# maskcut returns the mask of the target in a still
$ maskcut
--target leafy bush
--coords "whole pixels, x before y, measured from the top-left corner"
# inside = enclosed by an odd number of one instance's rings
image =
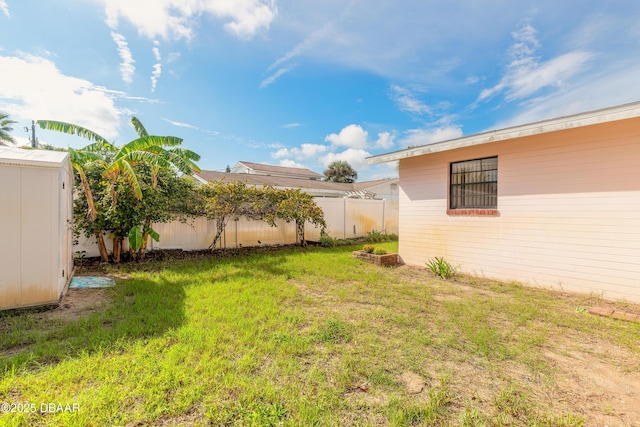
[[[367,237],[367,241],[373,243],[381,242],[385,240],[385,234],[381,232],[376,230],[373,230],[368,233]]]
[[[440,277],[444,279],[448,279],[454,277],[457,272],[459,267],[454,266],[447,261],[442,257],[436,257],[427,263],[426,264],[435,275]]]
[[[364,245],[362,250],[366,253],[374,253],[375,247],[371,245]]]
[[[376,255],[384,255],[388,253],[388,251],[386,249],[382,248],[375,248],[374,252],[372,252]]]

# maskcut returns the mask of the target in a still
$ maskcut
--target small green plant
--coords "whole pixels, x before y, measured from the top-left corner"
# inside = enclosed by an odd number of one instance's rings
[[[337,246],[338,244],[337,240],[333,238],[328,234],[323,231],[321,231],[321,233],[320,238],[318,244],[322,247],[332,248]]]
[[[382,248],[375,248],[373,252],[376,255],[384,255],[388,253],[388,251],[386,249]]]
[[[444,279],[448,279],[454,277],[457,272],[459,267],[454,266],[444,259],[444,257],[437,257],[425,264],[435,275]]]
[[[352,337],[352,329],[351,325],[343,321],[336,319],[329,319],[323,327],[316,333],[316,337],[319,341],[327,343],[342,343],[349,342]]]
[[[379,231],[375,230],[371,230],[367,235],[367,241],[373,243],[381,242],[386,240],[386,235],[383,233]]]
[[[374,253],[375,247],[371,245],[364,245],[362,249],[364,253]]]

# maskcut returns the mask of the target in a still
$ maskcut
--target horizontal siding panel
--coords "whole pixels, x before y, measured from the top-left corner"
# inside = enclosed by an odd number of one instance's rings
[[[510,280],[519,280],[540,286],[556,286],[560,283],[564,289],[602,292],[607,297],[640,300],[640,169],[636,166],[640,153],[640,119],[621,123],[573,130],[433,154],[400,160],[400,211],[399,216],[400,254],[405,263],[423,265],[435,256],[443,256],[466,272]],[[486,157],[498,155],[498,217],[447,216],[449,163],[456,161]]]

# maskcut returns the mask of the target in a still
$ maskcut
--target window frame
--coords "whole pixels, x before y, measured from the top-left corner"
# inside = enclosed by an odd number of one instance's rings
[[[498,184],[499,180],[498,165],[498,155],[456,161],[449,163],[448,174],[448,202],[447,215],[491,216],[498,216]],[[456,164],[487,160],[491,160],[495,159],[496,164],[495,169],[482,170],[482,162],[479,171],[462,172],[463,175],[471,173],[480,172],[495,171],[495,180],[483,181],[468,183],[454,183],[454,168]],[[459,188],[464,190],[465,185],[476,185],[479,184],[495,184],[495,195],[487,193],[486,195],[495,200],[495,203],[488,205],[482,205],[460,206],[454,207],[454,197],[457,199],[466,197],[464,196],[454,196],[455,193],[454,188]]]

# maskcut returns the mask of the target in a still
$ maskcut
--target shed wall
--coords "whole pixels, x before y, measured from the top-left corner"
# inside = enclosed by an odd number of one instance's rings
[[[0,309],[23,307],[57,302],[72,272],[73,264],[71,253],[72,243],[70,225],[67,221],[71,220],[71,178],[69,165],[66,161],[58,167],[41,167],[6,164],[0,165],[0,182],[8,183],[0,188],[0,233],[3,237],[3,245],[0,245]],[[61,190],[64,181],[65,190]]]
[[[640,301],[640,169],[637,165],[640,158],[640,119],[621,121],[426,155],[400,160],[400,176],[399,251],[403,261],[409,264],[421,265],[436,256],[442,256],[468,273],[506,280],[517,280],[528,284],[584,292],[594,292],[610,298]],[[447,216],[449,167],[451,162],[492,156],[498,155],[498,216]]]

